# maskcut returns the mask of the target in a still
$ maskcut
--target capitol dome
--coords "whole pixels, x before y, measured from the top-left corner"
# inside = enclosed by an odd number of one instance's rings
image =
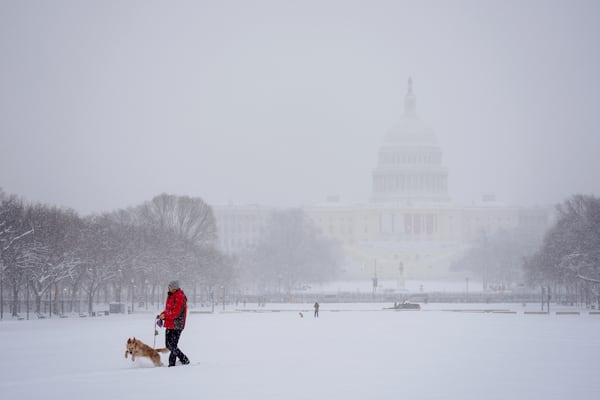
[[[407,145],[411,144],[416,145],[430,145],[437,146],[437,141],[433,129],[418,118],[404,118],[386,133],[384,141],[384,146],[388,146]]]
[[[425,123],[418,118],[416,112],[416,98],[412,89],[412,79],[409,78],[407,93],[405,97],[404,112],[398,124],[391,128],[386,134],[378,155],[378,164],[373,173],[373,181],[372,202],[400,202],[409,205],[436,202],[445,202],[449,201],[447,186],[448,171],[442,164],[442,151],[438,144],[433,130]]]

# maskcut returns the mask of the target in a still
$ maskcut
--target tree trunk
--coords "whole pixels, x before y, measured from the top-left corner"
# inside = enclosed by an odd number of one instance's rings
[[[94,291],[91,287],[90,290],[88,294],[88,312],[91,317],[93,310],[93,305]]]
[[[53,304],[53,311],[55,315],[59,315],[60,313],[59,303],[61,295],[60,297],[59,294],[59,287],[58,283],[55,283],[54,286],[54,300],[52,304]]]
[[[116,301],[117,303],[121,303],[122,287],[120,283],[117,285],[116,286],[115,291],[116,297]]]
[[[153,307],[156,303],[157,309],[158,307],[158,303],[156,299],[156,284],[152,284],[151,296]]]
[[[13,293],[13,301],[11,307],[11,314],[14,318],[18,316],[18,299],[19,289],[17,284],[14,284],[12,289]]]

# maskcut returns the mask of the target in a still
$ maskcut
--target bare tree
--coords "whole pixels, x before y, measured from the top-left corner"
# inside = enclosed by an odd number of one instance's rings
[[[26,213],[28,222],[34,227],[35,231],[31,237],[32,239],[27,266],[28,272],[28,280],[36,298],[36,311],[41,313],[41,300],[44,295],[54,284],[56,291],[59,283],[72,275],[73,271],[80,263],[75,250],[78,245],[79,230],[81,229],[81,221],[78,215],[72,211],[63,210],[55,207],[51,207],[38,205],[28,207]],[[54,305],[54,311],[58,312],[58,300],[55,294]]]
[[[481,239],[468,250],[465,255],[451,265],[451,269],[455,271],[464,271],[474,276],[480,277],[487,287],[502,287],[506,288],[522,282],[524,274],[523,265],[525,257],[532,255],[540,246],[543,232],[533,232],[527,229],[516,228],[509,230],[499,230],[491,235],[482,234]]]
[[[215,219],[212,208],[208,205],[200,198],[195,198],[184,196],[177,196],[165,194],[161,194],[136,209],[139,217],[144,224],[150,224],[165,228],[172,230],[183,238],[196,245],[203,246],[213,244],[217,238],[217,231]]]
[[[86,220],[85,228],[82,230],[83,238],[82,245],[80,249],[79,248],[81,263],[78,268],[78,276],[75,280],[82,283],[82,288],[87,296],[89,313],[93,313],[93,302],[94,296],[102,286],[119,276],[118,269],[114,263],[115,249],[119,246],[118,239],[111,228],[110,220],[104,217],[91,217]]]
[[[22,202],[15,196],[10,196],[7,199],[3,193],[3,199],[0,205],[0,318],[2,318],[4,310],[4,291],[5,280],[11,285],[13,298],[11,314],[17,317],[17,310],[19,291],[25,280],[25,274],[22,267],[24,259],[24,255],[27,249],[23,242],[35,231],[27,222],[25,218],[25,208]]]
[[[592,284],[598,294],[600,289],[595,281],[600,280],[600,226],[600,198],[584,195],[575,195],[557,207],[558,218],[555,224],[546,235],[540,250],[528,259],[525,265],[528,279],[531,283],[544,284],[552,283],[566,287],[568,291],[577,290],[578,284],[583,282],[587,285]]]
[[[168,279],[181,278],[189,279],[191,284],[209,279],[203,274],[208,274],[211,268],[225,268],[226,264],[216,262],[222,259],[221,255],[215,256],[218,252],[215,247],[217,236],[216,221],[211,207],[200,198],[162,194],[138,207],[116,213],[114,218],[127,223],[131,223],[144,228],[143,243],[144,251],[139,253],[139,263],[144,265],[148,278],[152,286],[152,299],[157,288],[161,287]]]
[[[249,262],[251,273],[264,289],[271,291],[283,291],[287,292],[304,283],[325,281],[334,277],[340,262],[340,251],[335,243],[318,234],[317,230],[301,210],[290,210],[274,213],[267,226],[266,231],[255,251],[249,255]]]

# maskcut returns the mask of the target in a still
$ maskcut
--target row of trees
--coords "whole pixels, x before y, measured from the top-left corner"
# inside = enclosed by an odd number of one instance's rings
[[[555,222],[547,231],[535,231],[519,228],[509,231],[501,230],[490,235],[483,235],[480,241],[461,259],[452,267],[456,270],[466,271],[481,278],[486,289],[493,286],[510,288],[517,283],[524,283],[531,287],[543,287],[553,293],[561,292],[570,298],[586,296],[582,302],[589,302],[594,296],[600,304],[600,198],[589,195],[575,195],[556,207]]]
[[[214,287],[232,283],[233,277],[233,260],[217,250],[215,246],[217,235],[216,224],[211,208],[199,198],[181,197],[163,194],[137,207],[106,214],[81,217],[73,211],[39,204],[27,205],[17,197],[2,194],[0,205],[0,291],[8,288],[12,315],[17,315],[19,297],[34,298],[34,311],[40,312],[43,297],[51,299],[54,312],[58,312],[58,300],[69,296],[72,304],[75,298],[86,297],[89,312],[92,311],[94,297],[102,290],[108,300],[121,302],[123,290],[128,290],[132,300],[141,301],[143,296],[162,301],[165,283],[172,279],[181,279],[195,289],[202,288],[211,291]],[[4,312],[4,293],[0,293],[0,312]]]
[[[261,292],[288,291],[308,283],[333,278],[341,259],[339,251],[335,244],[322,238],[300,210],[288,210],[274,213],[258,247],[236,259],[223,253],[217,249],[217,227],[212,208],[200,198],[162,194],[139,206],[100,215],[82,217],[73,211],[41,204],[29,205],[14,195],[6,195],[0,189],[0,318],[4,312],[6,290],[12,316],[16,316],[23,299],[33,299],[33,311],[40,313],[45,300],[53,313],[63,312],[65,300],[70,306],[85,298],[88,312],[92,312],[94,302],[102,293],[105,302],[124,303],[126,298],[133,303],[163,302],[165,283],[173,279],[183,280],[190,298],[213,299],[215,295],[224,296],[225,287],[231,294],[251,287]]]
[[[511,229],[502,229],[492,233],[482,232],[480,238],[465,255],[452,265],[452,270],[465,272],[482,280],[484,290],[510,288],[525,281],[522,261],[528,256],[534,253],[539,247],[542,241],[544,232],[522,227]]]
[[[569,293],[575,293],[583,289],[586,293],[586,297],[593,295],[600,305],[600,198],[589,195],[575,195],[557,207],[557,220],[555,224],[547,233],[539,250],[526,259],[524,265],[527,281],[531,284],[539,284],[555,287],[561,287]]]

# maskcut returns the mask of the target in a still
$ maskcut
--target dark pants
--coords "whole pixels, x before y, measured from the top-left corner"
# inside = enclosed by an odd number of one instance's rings
[[[185,354],[178,348],[178,344],[182,331],[183,330],[171,329],[166,329],[165,340],[167,349],[171,352],[169,356],[169,366],[174,366],[178,357],[182,364],[189,364],[189,360]]]

